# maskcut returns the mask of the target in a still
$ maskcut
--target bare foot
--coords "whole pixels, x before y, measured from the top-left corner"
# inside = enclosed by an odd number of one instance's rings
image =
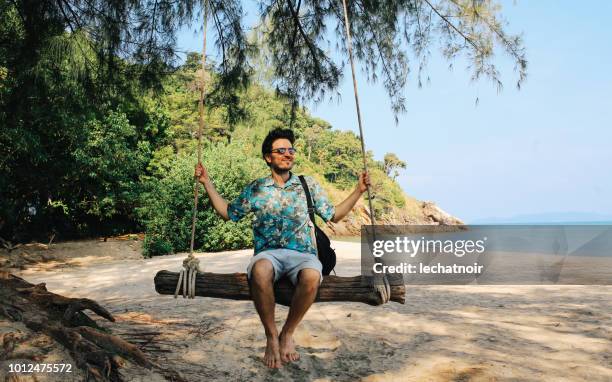
[[[295,346],[292,335],[282,332],[280,336],[280,354],[282,362],[288,362],[297,361],[299,358],[299,353],[296,353]]]
[[[263,360],[267,367],[272,368],[280,368],[282,365],[279,349],[279,341],[278,337],[267,337],[267,341],[266,348]]]

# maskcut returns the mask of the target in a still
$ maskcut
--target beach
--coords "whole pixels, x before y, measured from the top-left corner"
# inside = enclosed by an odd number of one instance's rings
[[[478,285],[456,286],[407,286],[406,305],[391,303],[377,307],[356,303],[318,303],[310,309],[295,335],[301,359],[278,370],[269,370],[262,363],[265,337],[257,315],[251,302],[207,298],[185,299],[159,295],[154,291],[153,278],[158,270],[178,271],[186,253],[146,259],[140,257],[140,240],[109,240],[59,243],[46,251],[54,260],[32,265],[16,274],[33,283],[45,282],[49,291],[71,297],[87,297],[97,301],[114,315],[116,323],[95,320],[118,336],[137,339],[146,355],[159,364],[178,371],[189,381],[540,381],[612,381],[612,286],[488,286]],[[196,253],[206,272],[244,272],[253,250],[241,250],[216,253]],[[333,241],[338,257],[337,273],[341,276],[357,275],[360,271],[360,243]],[[287,314],[287,308],[278,306],[275,314],[279,330]],[[156,381],[159,376],[135,376],[134,380]]]

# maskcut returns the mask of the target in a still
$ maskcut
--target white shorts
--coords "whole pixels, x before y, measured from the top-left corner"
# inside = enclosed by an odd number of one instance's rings
[[[280,248],[263,251],[252,257],[247,269],[247,277],[250,279],[252,267],[258,261],[265,258],[271,262],[274,270],[274,282],[278,281],[282,276],[286,275],[293,285],[297,285],[299,272],[303,269],[314,269],[318,271],[320,275],[320,284],[323,280],[322,273],[322,265],[317,256],[313,254],[301,252],[289,249]]]

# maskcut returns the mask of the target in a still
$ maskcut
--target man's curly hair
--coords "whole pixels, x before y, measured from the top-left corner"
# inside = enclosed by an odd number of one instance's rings
[[[265,138],[262,144],[262,157],[268,166],[271,165],[265,160],[265,155],[271,153],[273,142],[278,139],[286,139],[290,141],[293,146],[295,139],[294,132],[290,129],[277,128],[270,131]]]

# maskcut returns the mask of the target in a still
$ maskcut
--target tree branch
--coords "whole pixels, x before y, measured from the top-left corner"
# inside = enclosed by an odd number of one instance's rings
[[[72,34],[74,34],[74,29],[70,20],[65,12],[64,8],[62,6],[63,0],[59,0],[61,1],[58,1],[58,6],[64,18],[64,19],[68,26]]]
[[[428,4],[431,9],[446,23],[454,30],[460,35],[478,51],[478,52],[483,53],[481,49],[477,46],[475,42],[460,30],[443,15],[431,4],[429,0],[423,0],[424,2]]]
[[[222,60],[222,64],[225,70],[226,64],[226,46],[225,39],[221,25],[221,23],[218,17],[216,10],[212,1],[210,3],[212,10],[211,8],[211,13],[213,17],[214,22],[219,38],[219,43],[221,46]]]
[[[358,1],[354,2],[360,7],[365,17],[366,22],[372,32],[372,35],[378,51],[381,62],[383,66],[383,70],[388,80],[392,81],[392,77],[386,61],[382,53],[382,51],[378,37],[373,31],[375,31],[371,23],[370,18],[368,14],[362,4]]]
[[[291,46],[295,46],[296,36],[297,38],[298,26],[296,22],[294,25],[293,35],[292,33],[292,35]],[[301,0],[299,0],[297,6],[297,12],[299,15],[299,11],[301,7]],[[297,51],[294,51],[294,57],[297,53]]]
[[[295,11],[291,3],[291,0],[287,0],[288,7],[291,13],[301,35],[306,43],[315,63],[315,67],[317,75],[321,74],[320,64],[317,58],[316,49],[303,29],[301,24],[299,20],[299,15]]]
[[[476,8],[475,2],[473,4],[473,8],[474,14],[488,26],[490,30],[494,32],[510,50],[516,59],[522,62],[524,59],[515,49],[512,44],[508,41],[506,37],[484,17],[481,16]],[[459,7],[461,6],[454,0],[448,0]]]
[[[152,16],[149,40],[148,49],[150,54],[152,43],[153,45],[153,39],[154,31],[156,31],[155,23],[158,1],[156,0],[154,4]]]

